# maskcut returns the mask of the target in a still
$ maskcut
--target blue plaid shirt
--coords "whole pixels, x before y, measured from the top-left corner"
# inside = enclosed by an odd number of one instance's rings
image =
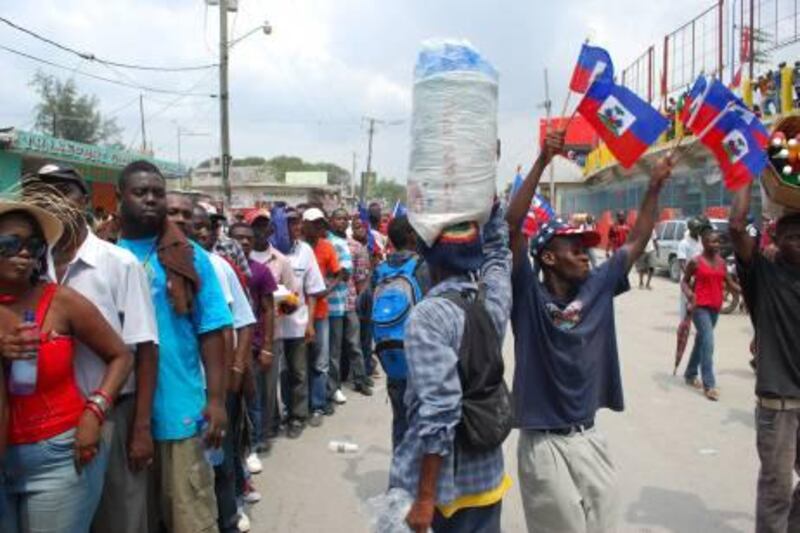
[[[348,290],[346,282],[342,282],[332,289],[327,297],[330,317],[344,317],[346,314]],[[353,276],[353,261],[349,246],[346,239],[340,237],[329,231],[327,238],[334,248],[341,268]]]
[[[446,505],[463,496],[483,493],[499,487],[505,475],[502,448],[482,453],[474,453],[459,449],[456,453],[454,445],[456,427],[461,419],[462,390],[457,368],[459,351],[465,324],[465,314],[456,304],[438,296],[450,290],[478,289],[476,282],[468,277],[454,277],[437,284],[413,310],[406,328],[405,350],[409,369],[405,402],[408,412],[409,428],[393,457],[390,476],[390,487],[401,487],[416,497],[422,456],[436,453],[444,458],[437,485],[437,505]],[[486,306],[502,342],[506,330],[512,304],[511,277],[511,254],[508,244],[508,228],[502,210],[498,211],[484,228],[484,252],[486,257],[480,273],[481,280],[487,285]]]

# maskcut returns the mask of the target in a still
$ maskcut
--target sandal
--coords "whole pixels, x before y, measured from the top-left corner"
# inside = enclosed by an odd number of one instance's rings
[[[698,377],[693,377],[695,378],[685,378],[685,384],[695,389],[699,390],[703,389],[703,385]]]
[[[704,394],[706,398],[712,401],[718,401],[719,399],[720,394],[718,389],[714,388],[709,388],[711,389],[705,389]]]

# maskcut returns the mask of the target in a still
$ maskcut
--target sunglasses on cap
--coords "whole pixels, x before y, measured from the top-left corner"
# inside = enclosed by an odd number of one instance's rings
[[[24,247],[36,260],[43,257],[47,249],[47,243],[43,238],[35,236],[24,239],[15,235],[0,235],[0,257],[5,258],[10,258],[19,254]]]

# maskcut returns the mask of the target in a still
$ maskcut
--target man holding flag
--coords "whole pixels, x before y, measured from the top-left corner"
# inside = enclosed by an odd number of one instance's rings
[[[655,167],[636,222],[625,245],[598,269],[590,269],[587,249],[598,244],[600,237],[596,231],[572,226],[555,217],[541,222],[531,244],[535,260],[531,264],[528,242],[521,228],[544,170],[554,156],[563,150],[564,131],[548,134],[543,150],[525,181],[511,201],[508,214],[514,263],[512,278],[513,304],[511,319],[515,341],[515,370],[513,390],[513,408],[520,433],[518,448],[519,476],[528,532],[614,531],[617,519],[617,494],[615,470],[608,453],[606,441],[595,427],[595,413],[603,407],[618,411],[623,409],[622,388],[614,319],[614,297],[629,289],[628,273],[650,238],[656,219],[659,192],[672,171],[670,158],[662,159]]]

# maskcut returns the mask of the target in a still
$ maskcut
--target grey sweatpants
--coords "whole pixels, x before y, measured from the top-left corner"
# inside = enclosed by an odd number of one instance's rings
[[[606,533],[615,531],[618,518],[618,499],[615,469],[608,453],[606,440],[595,428],[585,432],[562,436],[527,430],[521,431],[518,446],[518,472],[528,532]]]
[[[780,533],[800,531],[800,485],[795,485],[793,477],[795,471],[800,472],[800,447],[798,441],[800,434],[800,410],[787,410],[783,411],[757,407],[756,412],[756,423],[757,449],[761,464],[758,478],[756,516],[756,533]]]

